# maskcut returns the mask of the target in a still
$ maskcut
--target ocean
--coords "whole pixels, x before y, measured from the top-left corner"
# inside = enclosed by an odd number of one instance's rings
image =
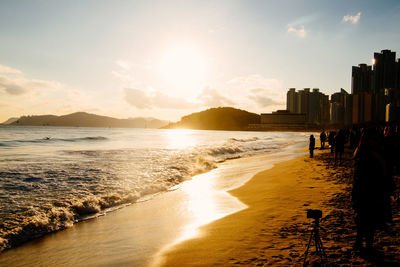
[[[306,133],[215,131],[102,128],[42,127],[0,126],[0,251],[15,246],[42,235],[67,228],[80,221],[90,219],[137,202],[150,201],[156,195],[173,189],[178,185],[196,175],[216,168],[225,161],[265,154],[280,152],[296,144],[305,145],[308,138]]]

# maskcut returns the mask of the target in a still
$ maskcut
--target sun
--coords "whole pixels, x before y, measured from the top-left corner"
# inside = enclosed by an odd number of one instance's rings
[[[177,89],[187,89],[200,88],[204,82],[205,68],[205,61],[203,55],[198,51],[192,47],[180,45],[171,48],[166,52],[161,61],[160,70],[164,80],[172,86]]]

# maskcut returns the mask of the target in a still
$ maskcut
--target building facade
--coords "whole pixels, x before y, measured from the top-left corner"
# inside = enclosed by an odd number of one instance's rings
[[[295,90],[295,88],[290,88],[287,93],[287,95],[286,110],[287,110],[292,113],[297,113],[298,106],[298,102],[297,101],[298,94]]]
[[[368,66],[367,64],[360,64],[357,66],[353,66],[352,69],[351,90],[351,94],[356,94],[360,92],[371,92],[372,90],[372,83],[373,75],[372,66]]]
[[[314,88],[311,92],[309,88],[305,88],[296,92],[296,88],[290,88],[287,93],[287,111],[294,114],[304,114],[306,119],[306,123],[317,125],[325,125],[329,123],[329,96],[326,95],[320,92],[318,88]]]
[[[276,122],[279,123],[297,123],[304,119],[306,124],[322,127],[329,124],[341,127],[356,124],[362,124],[374,122],[380,123],[385,122],[400,121],[400,59],[396,59],[396,53],[389,50],[383,50],[374,54],[374,60],[373,65],[361,64],[352,67],[351,88],[351,94],[342,89],[336,93],[332,94],[330,100],[328,96],[320,92],[318,88],[311,89],[305,88],[296,92],[296,88],[290,88],[287,93],[287,109],[286,114],[282,113],[262,114],[262,120],[266,123]],[[296,114],[303,116],[292,116]]]

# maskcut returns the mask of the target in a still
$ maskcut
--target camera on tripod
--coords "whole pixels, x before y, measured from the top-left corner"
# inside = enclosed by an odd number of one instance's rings
[[[307,258],[311,243],[314,241],[316,252],[320,256],[321,262],[323,262],[327,263],[327,256],[324,249],[319,233],[320,227],[323,231],[323,229],[320,225],[320,220],[322,217],[322,211],[317,209],[308,209],[307,212],[307,218],[312,219],[314,219],[308,244],[305,253],[304,257],[303,266],[307,266]]]
[[[322,218],[322,211],[317,209],[308,209],[307,212],[307,218],[309,218],[317,220],[321,218]]]

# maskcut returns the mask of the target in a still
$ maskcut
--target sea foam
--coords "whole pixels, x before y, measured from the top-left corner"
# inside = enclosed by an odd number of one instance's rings
[[[300,140],[304,139],[304,135],[268,133],[196,131],[181,132],[154,130],[109,129],[94,129],[35,127],[27,129],[10,127],[6,130],[0,128],[0,144],[9,148],[0,151],[2,158],[0,162],[0,250],[10,248],[47,233],[67,228],[80,221],[99,216],[113,209],[120,208],[168,190],[197,174],[209,171],[225,160],[276,151]],[[171,140],[179,143],[182,136],[189,140],[186,146],[171,146]],[[179,134],[177,139],[169,139],[173,134]]]

